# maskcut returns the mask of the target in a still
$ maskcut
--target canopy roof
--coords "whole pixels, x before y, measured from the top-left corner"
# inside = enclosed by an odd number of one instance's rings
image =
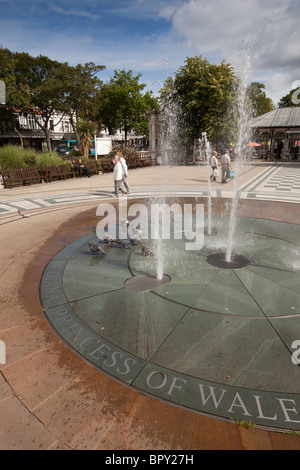
[[[279,108],[275,110],[265,114],[257,117],[250,121],[250,126],[253,128],[283,128],[300,127],[300,107],[287,107]]]

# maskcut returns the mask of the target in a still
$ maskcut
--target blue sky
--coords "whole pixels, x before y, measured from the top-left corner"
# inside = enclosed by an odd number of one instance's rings
[[[253,44],[252,79],[265,83],[267,93],[275,102],[291,90],[293,82],[300,80],[300,60],[298,30],[300,11],[299,0],[181,0],[120,0],[114,1],[92,0],[50,0],[46,1],[30,0],[0,0],[0,45],[14,51],[25,51],[34,56],[41,54],[72,65],[93,61],[97,64],[106,66],[107,70],[100,73],[99,77],[105,82],[112,76],[115,69],[124,69],[143,74],[141,81],[156,93],[168,75],[173,75],[187,58],[198,54],[215,63],[225,60],[238,68],[240,51],[249,43]]]

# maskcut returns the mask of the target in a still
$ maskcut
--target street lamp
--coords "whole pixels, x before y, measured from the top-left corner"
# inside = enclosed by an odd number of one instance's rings
[[[162,83],[158,80],[156,80],[151,84],[151,88],[154,84],[158,83],[162,89],[163,87]],[[153,93],[152,88],[150,91],[151,96]]]

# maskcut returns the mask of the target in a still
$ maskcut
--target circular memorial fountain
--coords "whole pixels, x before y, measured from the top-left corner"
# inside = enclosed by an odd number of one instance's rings
[[[224,420],[248,421],[257,426],[280,430],[300,430],[300,373],[297,347],[300,342],[300,226],[289,219],[286,208],[277,209],[274,221],[270,215],[268,202],[240,201],[237,182],[242,165],[242,144],[235,165],[236,176],[231,200],[212,199],[208,183],[208,198],[175,198],[182,215],[187,207],[193,205],[194,224],[177,226],[171,218],[168,225],[173,227],[168,237],[147,237],[143,241],[150,251],[142,250],[142,244],[132,244],[128,235],[119,243],[107,244],[94,232],[66,247],[54,257],[45,270],[40,287],[40,297],[46,318],[62,340],[78,354],[100,371],[142,393],[187,409]],[[158,200],[170,207],[174,202],[173,198],[155,196],[146,202],[146,210]],[[240,108],[237,114],[244,121],[240,123],[240,142],[247,137],[244,125],[248,118]],[[198,221],[196,205],[205,207],[202,224]],[[98,243],[101,249],[99,253],[90,251],[88,243]],[[161,178],[166,185],[167,172],[162,169]],[[245,103],[245,98],[241,92],[240,103]],[[153,223],[153,218],[149,216],[149,224]],[[259,203],[259,219],[256,209]]]
[[[300,225],[249,216],[242,209],[237,217],[233,247],[234,257],[229,266],[226,257],[230,213],[226,213],[224,200],[216,200],[212,224],[219,230],[215,237],[205,235],[203,226],[203,245],[196,250],[186,250],[186,243],[191,241],[183,231],[181,238],[172,236],[164,245],[164,271],[163,282],[157,282],[155,244],[147,243],[153,250],[154,256],[145,257],[139,244],[126,250],[117,245],[108,245],[94,233],[77,240],[57,254],[46,268],[40,285],[40,297],[46,317],[61,339],[78,354],[102,372],[141,392],[196,412],[226,420],[245,420],[267,428],[299,430],[300,396],[299,368],[293,347],[294,341],[300,338]],[[89,249],[89,242],[98,242],[104,255],[93,254]],[[155,284],[148,283],[150,277]],[[128,238],[124,243],[131,245]]]

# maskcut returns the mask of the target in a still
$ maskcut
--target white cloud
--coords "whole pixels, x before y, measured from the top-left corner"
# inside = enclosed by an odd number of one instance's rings
[[[266,82],[266,91],[271,95],[277,97],[278,100],[283,96],[288,93],[291,89],[292,83],[290,79],[290,75],[287,73],[279,73],[277,72],[270,76]]]
[[[89,18],[89,19],[96,20],[100,18],[100,15],[98,14],[94,11],[89,11],[89,9],[68,8],[64,8],[53,3],[49,2],[48,5],[49,9],[57,13],[69,16],[73,16]]]
[[[202,0],[187,0],[177,8],[172,18],[174,32],[184,40],[190,53],[198,53],[209,58],[213,56],[221,60],[226,60],[238,67],[238,53],[250,43],[254,44],[253,65],[254,75],[267,75],[267,89],[273,99],[277,104],[278,98],[282,97],[293,80],[300,79],[299,24],[300,7],[299,0],[289,0],[285,3],[281,0],[245,0],[241,1],[233,0],[213,0],[209,2]]]
[[[60,61],[75,64],[90,61],[107,66],[107,71],[122,68],[130,69],[147,75],[151,83],[151,75],[162,82],[182,66],[187,56],[202,55],[212,62],[228,61],[238,69],[239,53],[249,43],[253,43],[253,80],[265,82],[267,93],[275,102],[290,91],[292,82],[300,79],[299,27],[300,5],[299,0],[213,0],[139,0],[117,0],[111,3],[104,0],[88,0],[84,3],[80,0],[47,0],[43,3],[39,0],[16,0],[8,3],[4,0],[0,0],[1,9],[5,12],[11,9],[10,17],[0,20],[0,44],[13,50],[23,50],[34,55],[43,54]],[[59,20],[62,27],[57,26]],[[25,20],[24,12],[28,13]]]
[[[245,0],[242,2],[234,0],[229,0],[225,2],[222,0],[216,0],[212,2],[205,2],[201,0],[190,0],[177,10],[173,18],[173,25],[178,34],[185,38],[188,43],[191,47],[200,49],[207,52],[220,49],[227,51],[233,47],[236,48],[236,43],[242,40],[253,39],[257,30],[256,14],[258,14],[258,0]],[[251,4],[252,14],[247,13]]]

